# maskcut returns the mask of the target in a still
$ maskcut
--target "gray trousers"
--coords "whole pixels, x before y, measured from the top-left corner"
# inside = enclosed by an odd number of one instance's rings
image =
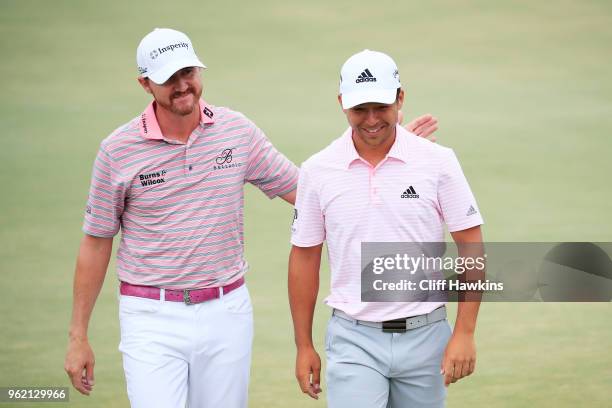
[[[326,340],[327,368],[326,374],[328,407],[333,408],[434,408],[444,407],[446,394],[443,377],[440,373],[443,354],[451,334],[451,330],[447,320],[440,321],[403,333],[385,333],[380,329],[364,326],[333,315],[328,324]]]

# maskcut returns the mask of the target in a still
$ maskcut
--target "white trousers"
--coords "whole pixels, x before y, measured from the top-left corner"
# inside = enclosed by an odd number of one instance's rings
[[[121,338],[119,349],[122,353],[128,395],[132,408],[210,408],[214,407],[235,408],[246,408],[248,401],[248,389],[253,331],[252,305],[247,288],[243,286],[217,299],[193,305],[127,296],[120,296],[120,316]]]

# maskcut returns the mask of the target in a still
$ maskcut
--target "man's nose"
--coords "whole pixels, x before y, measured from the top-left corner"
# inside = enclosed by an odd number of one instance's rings
[[[185,91],[189,88],[189,84],[188,79],[180,75],[178,75],[174,85],[177,92],[183,92]]]
[[[376,125],[378,122],[378,117],[377,112],[373,109],[369,109],[371,110],[367,110],[366,115],[366,124],[369,125]]]

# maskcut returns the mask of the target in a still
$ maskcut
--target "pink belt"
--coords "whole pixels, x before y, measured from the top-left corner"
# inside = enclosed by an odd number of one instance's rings
[[[241,278],[234,282],[222,287],[217,287],[197,289],[171,290],[165,289],[165,301],[182,302],[189,304],[195,304],[218,298],[220,297],[220,291],[226,294],[240,287],[244,284],[244,278]],[[121,295],[139,297],[160,300],[161,289],[156,287],[135,285],[125,282],[121,282],[120,287],[120,291]]]

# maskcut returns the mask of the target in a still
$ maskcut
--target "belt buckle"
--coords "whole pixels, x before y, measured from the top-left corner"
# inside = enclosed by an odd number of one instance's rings
[[[183,292],[183,300],[186,305],[191,305],[193,304],[190,297],[190,289],[184,289]]]
[[[394,319],[396,320],[383,321],[382,324],[382,331],[386,333],[404,333],[407,331],[406,324],[406,319]]]

